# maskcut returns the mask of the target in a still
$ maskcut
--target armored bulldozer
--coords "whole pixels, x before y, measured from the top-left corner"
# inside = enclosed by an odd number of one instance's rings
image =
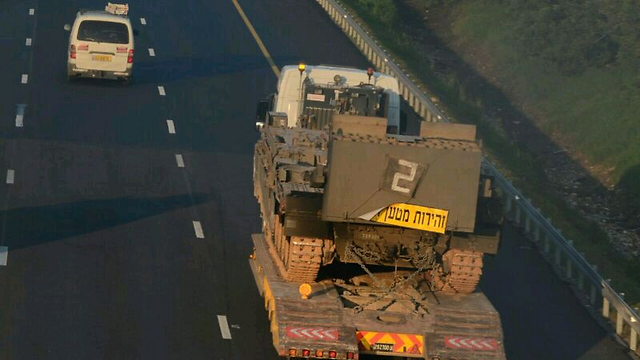
[[[432,290],[465,294],[473,292],[482,274],[483,253],[497,254],[502,222],[501,202],[492,185],[492,178],[481,173],[482,152],[475,136],[475,126],[443,123],[423,123],[418,136],[397,135],[397,127],[389,127],[384,110],[384,89],[362,85],[350,88],[303,86],[301,92],[302,99],[309,99],[308,94],[317,94],[333,100],[309,110],[303,102],[296,121],[292,122],[286,113],[271,111],[260,125],[261,137],[255,146],[254,161],[254,193],[258,200],[263,221],[263,232],[273,251],[273,255],[284,279],[291,282],[314,282],[321,267],[334,263],[356,263],[365,268],[373,266],[421,272],[431,285]]]

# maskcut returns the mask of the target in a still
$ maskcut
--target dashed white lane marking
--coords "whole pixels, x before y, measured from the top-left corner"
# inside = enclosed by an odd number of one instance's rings
[[[158,86],[157,89],[158,87],[158,91],[160,95],[161,96],[165,96],[166,94],[165,90],[163,86]]]
[[[149,50],[148,48],[149,54],[151,57],[155,57],[155,52],[153,48],[149,48]]]
[[[183,156],[180,154],[175,154],[176,162],[178,167],[183,168],[184,168],[185,165],[184,164]]]
[[[227,317],[223,315],[217,315],[218,319],[221,333],[223,339],[232,339],[227,319]]]
[[[168,129],[168,132],[171,134],[175,134],[176,132],[175,125],[173,120],[166,120]]]
[[[33,15],[35,14],[35,10],[34,8],[30,8],[29,11],[29,15]]]
[[[27,84],[28,82],[28,74],[22,74],[21,81],[22,84]]]
[[[24,117],[26,104],[17,104],[16,107],[16,113],[15,126],[18,127],[23,127],[24,123]]]
[[[31,46],[32,44],[32,39],[30,38],[26,38],[26,46]]]
[[[0,266],[5,266],[7,265],[8,257],[8,247],[2,246],[0,246]]]
[[[146,25],[146,19],[144,18],[140,18],[140,21],[142,25]]]
[[[195,233],[197,238],[203,239],[204,237],[204,235],[202,227],[200,222],[198,221],[193,221],[193,225]],[[226,320],[225,321],[226,323]]]
[[[15,174],[14,170],[10,169],[8,171],[7,169],[6,183],[9,184],[14,184]]]

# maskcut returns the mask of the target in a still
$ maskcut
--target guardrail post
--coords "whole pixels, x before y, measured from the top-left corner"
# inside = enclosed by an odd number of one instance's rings
[[[592,284],[590,290],[590,302],[591,306],[595,306],[596,302],[596,289],[595,285]]]
[[[529,234],[531,231],[531,220],[529,215],[527,213],[525,216],[525,233]]]
[[[560,246],[556,246],[555,249],[555,263],[558,268],[562,267],[561,266],[561,251]]]
[[[533,238],[535,242],[539,242],[540,240],[540,228],[539,224],[535,223],[534,222],[533,234]]]
[[[604,317],[608,319],[610,315],[610,303],[608,299],[607,298],[603,298],[603,304],[602,313],[603,317]]]
[[[578,275],[578,286],[579,290],[583,291],[584,289],[584,276],[583,272],[579,272]]]
[[[544,250],[545,254],[548,254],[550,251],[550,242],[548,234],[545,234],[544,238],[545,240],[544,246]]]
[[[631,329],[630,342],[630,348],[632,351],[636,351],[637,349],[637,332],[633,329]]]
[[[624,321],[621,311],[619,311],[617,312],[616,323],[616,331],[617,335],[621,336],[622,334],[623,329]]]
[[[567,264],[566,275],[568,279],[572,279],[572,270],[573,264],[572,260],[568,257],[567,258]]]

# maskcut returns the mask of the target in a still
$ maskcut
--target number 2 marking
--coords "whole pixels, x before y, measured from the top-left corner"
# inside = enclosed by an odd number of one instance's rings
[[[401,166],[410,168],[410,174],[405,174],[398,172],[394,173],[393,181],[391,187],[393,191],[399,192],[407,194],[410,192],[410,188],[404,187],[397,184],[401,180],[405,180],[409,182],[413,181],[417,172],[418,164],[416,163],[401,159],[399,159],[397,163]]]

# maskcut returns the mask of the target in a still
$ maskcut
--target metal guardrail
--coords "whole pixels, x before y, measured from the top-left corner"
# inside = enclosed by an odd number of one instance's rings
[[[640,317],[604,279],[598,274],[596,265],[592,266],[573,246],[572,241],[565,239],[559,230],[552,226],[550,219],[546,219],[497,169],[494,165],[485,159],[482,170],[495,176],[497,186],[505,201],[505,217],[523,230],[528,239],[535,243],[542,254],[551,264],[558,275],[570,284],[576,295],[597,320],[607,319],[613,323],[617,335],[629,348],[631,352],[640,355],[638,347],[638,333],[640,333]],[[393,61],[391,57],[355,19],[336,0],[315,0],[328,13],[331,18],[347,35],[365,56],[377,67],[378,71],[395,76],[399,81],[400,94],[420,116],[427,121],[450,121],[421,88],[413,83],[409,76]],[[615,319],[612,319],[612,308],[615,312]]]

